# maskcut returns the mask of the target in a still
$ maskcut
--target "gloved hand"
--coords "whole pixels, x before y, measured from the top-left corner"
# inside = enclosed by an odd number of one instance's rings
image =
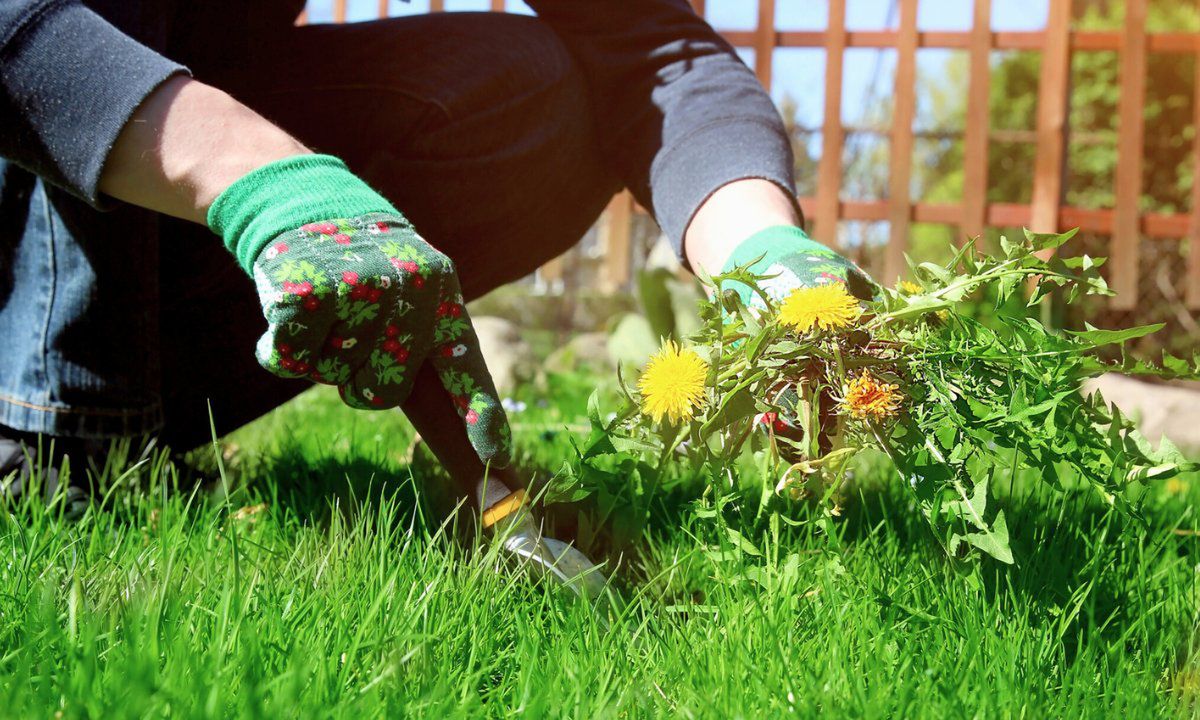
[[[853,262],[812,239],[801,228],[780,225],[762,230],[739,244],[725,263],[723,273],[751,262],[750,270],[759,275],[774,276],[759,283],[761,289],[778,305],[797,289],[833,283],[844,283],[848,292],[859,299],[869,299],[875,295],[874,282]],[[774,389],[770,401],[774,409],[759,416],[762,426],[769,431],[797,441],[804,437],[797,425],[797,409],[800,403],[798,388],[789,383]],[[828,387],[819,397],[819,446],[823,453],[831,448],[830,437],[836,425],[833,411],[834,401]],[[762,298],[744,283],[728,282],[722,287],[736,291],[745,306],[762,310],[766,307]]]
[[[873,281],[850,260],[810,238],[801,228],[781,225],[771,227],[756,233],[738,245],[726,261],[723,272],[727,272],[738,266],[753,262],[750,268],[755,274],[776,276],[760,283],[760,287],[776,302],[781,302],[795,289],[837,282],[845,283],[850,294],[861,299],[869,299],[875,294]],[[762,299],[743,283],[728,283],[725,287],[736,291],[747,306],[763,309]]]
[[[208,221],[256,284],[268,328],[257,344],[257,359],[264,368],[277,375],[336,385],[345,403],[356,408],[381,409],[399,406],[408,396],[418,369],[428,358],[464,421],[468,438],[483,461],[500,467],[509,461],[510,430],[462,299],[459,282],[451,260],[427,243],[388,201],[352,174],[339,159],[321,155],[305,155],[282,160],[249,173],[225,190],[210,207]]]

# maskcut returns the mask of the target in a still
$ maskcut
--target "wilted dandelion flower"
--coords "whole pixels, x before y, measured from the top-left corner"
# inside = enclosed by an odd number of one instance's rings
[[[851,378],[847,384],[841,404],[851,415],[859,419],[881,420],[896,415],[903,397],[898,391],[898,386],[882,382],[865,370],[857,377]]]
[[[911,281],[903,280],[898,283],[897,288],[901,293],[908,295],[913,295],[922,294],[924,290],[921,285]]]
[[[860,310],[857,300],[848,293],[843,283],[838,282],[793,290],[782,303],[779,314],[779,322],[802,332],[807,332],[815,328],[830,330],[837,330],[849,325],[859,317]]]
[[[708,364],[693,350],[681,348],[672,341],[667,341],[657,353],[651,357],[638,382],[638,387],[642,396],[642,411],[658,423],[666,416],[673,423],[678,424],[691,418],[695,410],[703,404],[705,380],[708,370]]]

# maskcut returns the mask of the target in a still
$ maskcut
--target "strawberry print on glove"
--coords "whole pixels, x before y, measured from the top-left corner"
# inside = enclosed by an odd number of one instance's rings
[[[418,368],[427,360],[432,364],[464,422],[468,437],[483,461],[503,465],[510,454],[510,430],[461,296],[459,282],[451,260],[424,241],[400,214],[377,213],[354,218],[309,223],[275,238],[259,254],[252,269],[269,327],[257,345],[257,359],[267,370],[284,377],[306,377],[314,381],[337,386],[344,401],[355,408],[373,409],[396,407],[408,397]]]

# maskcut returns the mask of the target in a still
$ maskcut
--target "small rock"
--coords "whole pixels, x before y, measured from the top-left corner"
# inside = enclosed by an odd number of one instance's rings
[[[563,346],[555,350],[547,358],[544,365],[547,372],[568,373],[585,367],[608,372],[616,371],[608,349],[608,334],[603,332],[588,332],[575,335]]]
[[[660,234],[653,245],[644,265],[646,270],[651,270],[660,268],[675,272],[680,268],[680,264],[677,253],[665,234]]]
[[[533,379],[537,371],[537,363],[533,351],[521,335],[518,326],[514,323],[499,317],[484,316],[472,319],[479,339],[480,347],[496,385],[497,391],[503,396],[511,393],[519,386]]]
[[[268,507],[266,503],[260,503],[254,505],[242,507],[232,515],[234,520],[247,520],[252,523],[257,522],[258,518],[256,516],[265,511]]]
[[[1150,383],[1114,373],[1110,373],[1084,382],[1084,393],[1090,393],[1098,389],[1106,400],[1116,405],[1123,413],[1134,421],[1142,433],[1151,443],[1156,444],[1164,435],[1186,453],[1200,451],[1200,387],[1191,387]]]

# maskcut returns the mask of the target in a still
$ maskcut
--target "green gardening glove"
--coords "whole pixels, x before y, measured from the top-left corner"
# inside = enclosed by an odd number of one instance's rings
[[[781,225],[771,227],[754,234],[737,246],[725,263],[723,273],[751,262],[750,270],[756,274],[773,276],[759,283],[760,288],[778,304],[795,289],[837,282],[845,283],[849,292],[860,299],[870,299],[875,293],[873,281],[850,260],[810,238],[801,228]],[[722,287],[735,290],[747,306],[765,309],[762,299],[745,284],[730,282]]]
[[[452,261],[427,243],[390,203],[351,173],[339,159],[307,154],[272,163],[242,177],[219,196],[208,211],[208,223],[255,282],[269,327],[257,344],[258,363],[276,375],[336,385],[344,401],[354,408],[379,409],[399,406],[410,393],[417,370],[426,359],[432,364],[465,423],[467,436],[482,460],[500,466],[508,463],[511,433],[464,304]]]

